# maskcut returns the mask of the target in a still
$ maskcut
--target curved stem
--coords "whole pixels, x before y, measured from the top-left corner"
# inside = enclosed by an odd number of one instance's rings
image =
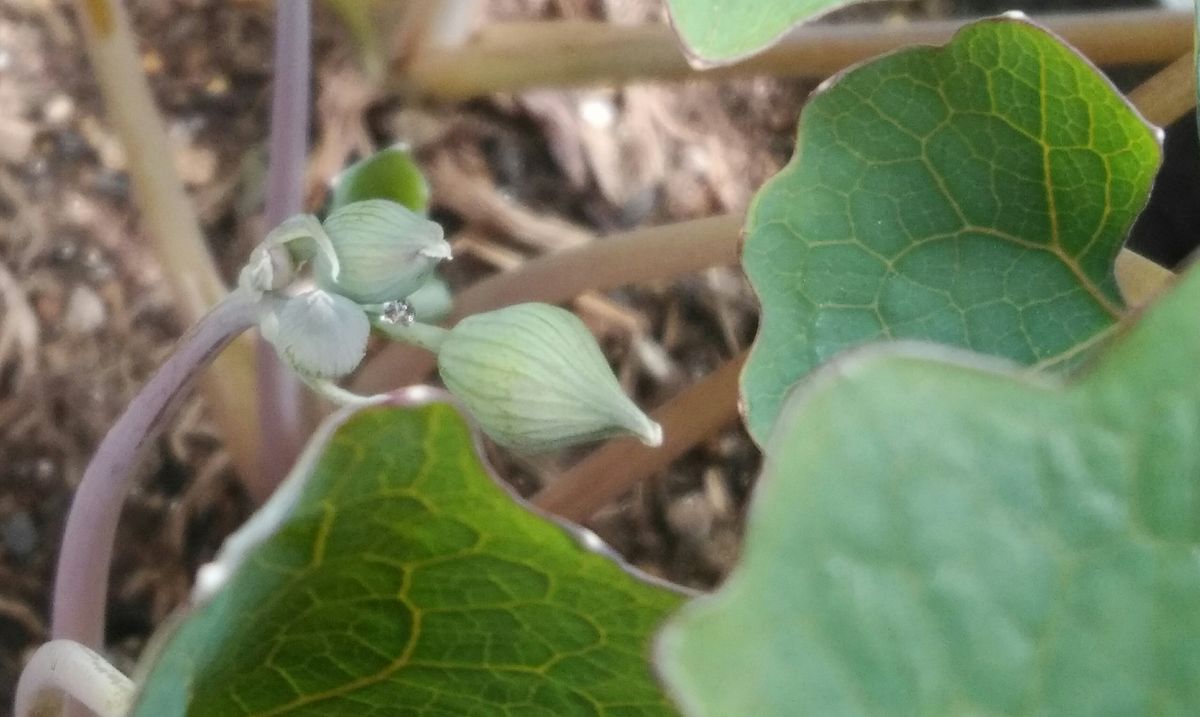
[[[536,495],[531,501],[538,507],[572,521],[584,522],[596,511],[635,485],[659,472],[702,440],[737,419],[738,376],[747,354],[742,354],[727,362],[703,379],[687,388],[651,414],[652,418],[664,427],[664,443],[658,448],[647,447],[635,439],[625,438],[611,441],[585,458]]]
[[[180,339],[174,352],[142,388],[101,442],[85,471],[71,504],[60,552],[53,597],[52,636],[74,640],[96,649],[102,645],[110,565],[118,519],[133,476],[135,462],[158,429],[164,424],[175,402],[195,378],[236,336],[256,324],[258,303],[244,292],[234,292],[219,303]]]
[[[100,717],[125,717],[132,705],[135,689],[133,682],[94,651],[76,642],[68,640],[54,640],[40,646],[22,671],[16,690],[14,717],[43,717],[57,712],[63,693],[77,700]]]
[[[311,73],[311,9],[309,0],[280,0],[276,5],[276,19],[274,53],[274,76],[270,128],[265,220],[267,227],[275,227],[302,210],[308,141]],[[264,500],[284,476],[300,451],[305,436],[300,383],[283,367],[271,346],[260,338],[257,345],[256,358],[258,385],[258,419],[262,439],[259,446],[260,477],[248,486],[258,501]],[[290,273],[290,258],[281,246],[271,251],[272,263],[281,265],[281,270]]]
[[[186,325],[195,323],[227,293],[207,246],[199,221],[173,164],[174,151],[142,70],[135,39],[124,6],[119,0],[76,0],[74,7],[105,104],[106,113],[124,147],[140,213],[140,221],[169,280],[179,310]],[[254,415],[254,374],[252,345],[241,341],[217,365],[219,376],[205,381],[204,391],[213,409],[228,448],[242,477],[249,480],[259,471],[254,458],[260,441]]]

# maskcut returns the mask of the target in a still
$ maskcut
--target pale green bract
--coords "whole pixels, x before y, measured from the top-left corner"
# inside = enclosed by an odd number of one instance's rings
[[[527,303],[468,317],[452,329],[438,351],[439,372],[448,389],[465,404],[485,432],[500,444],[527,452],[541,452],[625,433],[633,434],[649,446],[662,443],[661,427],[650,419],[625,395],[590,332],[573,313],[547,304]]]
[[[370,330],[370,324],[362,308],[351,300],[337,294],[317,289],[286,299],[279,311],[265,318],[261,324],[263,334],[291,367],[306,378],[333,379],[342,377],[353,371],[363,359]]]

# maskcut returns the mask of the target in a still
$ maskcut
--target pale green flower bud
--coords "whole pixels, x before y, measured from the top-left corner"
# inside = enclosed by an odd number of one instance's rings
[[[370,329],[369,320],[361,307],[346,297],[320,290],[315,290],[284,300],[278,310],[265,316],[259,325],[263,336],[274,345],[281,357],[298,373],[310,379],[335,379],[347,375],[356,368],[364,356]]]
[[[437,263],[451,257],[450,246],[444,239],[441,226],[392,201],[373,199],[345,205],[332,212],[324,221],[323,227],[329,243],[328,250],[317,250],[313,257],[315,279],[320,287],[352,299],[361,304],[374,304],[403,299],[418,290],[430,276]]]
[[[438,350],[439,373],[448,389],[462,401],[488,435],[503,445],[529,452],[545,451],[631,432],[649,446],[662,443],[661,427],[644,414],[623,392],[590,332],[573,313],[547,304],[528,303],[468,317],[451,329]]]

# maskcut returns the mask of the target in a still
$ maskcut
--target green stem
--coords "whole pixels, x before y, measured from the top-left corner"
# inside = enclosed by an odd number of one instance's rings
[[[373,318],[372,323],[376,328],[393,340],[422,348],[432,353],[436,354],[449,333],[447,329],[417,322],[406,325],[399,323],[390,323],[379,318]]]

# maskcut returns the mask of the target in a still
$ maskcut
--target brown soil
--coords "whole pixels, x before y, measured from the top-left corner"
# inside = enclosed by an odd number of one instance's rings
[[[139,229],[119,143],[106,124],[100,99],[64,1],[9,0],[0,6],[0,609],[0,715],[8,708],[20,664],[47,635],[48,595],[58,542],[72,490],[100,437],[182,332],[161,273]],[[358,70],[355,54],[332,16],[318,14],[313,202],[331,175],[356,155],[403,140],[415,148],[435,187],[435,214],[460,246],[453,279],[460,283],[532,253],[503,227],[526,226],[547,236],[583,236],[743,209],[756,188],[787,161],[807,82],[765,80],[500,96],[454,106],[403,102],[374,94]],[[144,65],[177,144],[177,161],[228,279],[254,241],[269,96],[271,20],[269,3],[205,0],[132,2]],[[251,509],[202,400],[193,397],[154,446],[123,517],[111,591],[108,642],[119,665],[127,669],[153,627],[184,598],[194,571]],[[758,467],[758,453],[740,428],[732,427],[595,517],[593,527],[631,561],[649,571],[696,587],[711,587],[727,573],[736,556],[745,501]],[[755,330],[756,302],[736,270],[716,269],[675,284],[632,288],[577,307],[601,335],[618,372],[644,405],[655,405],[750,344]],[[605,0],[491,0],[488,13],[495,17],[589,16],[627,23],[659,20],[658,2]],[[500,466],[525,493],[533,490],[567,463],[516,461],[499,455]],[[463,200],[473,192],[509,200],[486,216]],[[947,0],[905,5],[907,13],[953,8]],[[1165,209],[1159,228],[1180,219]]]

